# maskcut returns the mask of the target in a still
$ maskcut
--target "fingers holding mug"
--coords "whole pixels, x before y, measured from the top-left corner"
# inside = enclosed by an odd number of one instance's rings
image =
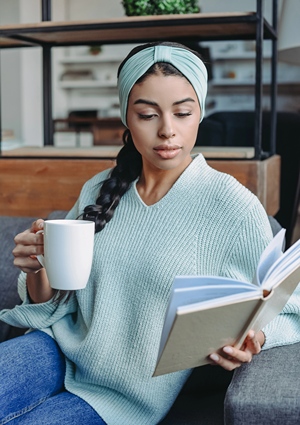
[[[19,268],[26,273],[35,273],[42,268],[40,264],[35,257],[38,255],[43,254],[44,248],[43,234],[37,234],[37,232],[43,228],[44,222],[42,219],[40,219],[34,222],[33,222],[30,228],[16,235],[14,239],[15,245],[16,245],[12,252],[14,259],[14,265]]]

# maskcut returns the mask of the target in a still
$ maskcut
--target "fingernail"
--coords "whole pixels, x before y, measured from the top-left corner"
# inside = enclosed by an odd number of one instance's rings
[[[227,346],[223,348],[223,351],[228,354],[232,354],[233,352],[233,351],[232,347]]]
[[[218,362],[219,360],[219,356],[215,354],[211,354],[210,357],[212,360]]]
[[[255,332],[252,330],[250,330],[248,335],[249,335],[250,338],[253,338],[255,336]]]

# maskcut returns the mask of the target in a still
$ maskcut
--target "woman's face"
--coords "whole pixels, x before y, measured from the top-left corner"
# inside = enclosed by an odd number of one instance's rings
[[[127,114],[127,124],[136,148],[142,156],[143,162],[143,168],[147,167],[151,169],[170,170],[177,168],[181,171],[191,162],[190,153],[196,140],[200,118],[200,109],[197,96],[191,84],[184,78],[177,76],[165,76],[159,74],[149,76],[141,83],[134,85],[129,96]]]

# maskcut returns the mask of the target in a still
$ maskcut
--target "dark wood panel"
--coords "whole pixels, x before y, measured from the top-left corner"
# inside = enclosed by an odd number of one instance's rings
[[[56,209],[69,210],[75,202],[85,181],[97,173],[114,165],[114,160],[94,159],[75,159],[1,158],[0,163],[0,215],[45,217],[52,211]],[[279,179],[280,159],[277,155],[263,161],[239,160],[209,160],[208,164],[217,170],[231,174],[258,196],[268,213],[273,216],[279,209]]]
[[[22,47],[33,46],[35,45],[24,41],[17,40],[6,37],[0,37],[0,48],[5,48],[5,47],[9,48],[16,47]]]
[[[211,166],[219,171],[227,173],[232,175],[258,197],[265,208],[268,214],[273,216],[279,211],[280,195],[280,156],[275,155],[264,161],[255,161],[251,160],[241,161],[216,161],[212,160],[208,162]]]
[[[0,161],[0,215],[23,216],[34,216],[45,217],[52,211],[57,209],[68,210],[73,206],[80,192],[82,186],[84,182],[97,173],[114,166],[114,160],[88,160],[74,159],[70,160],[58,159],[4,159]]]
[[[8,25],[0,27],[0,35],[3,45],[0,38],[0,47],[5,47],[5,37],[15,37],[16,39],[30,41],[38,44],[49,43],[53,45],[79,45],[93,43],[115,43],[151,41],[155,40],[192,38],[200,40],[219,39],[255,39],[256,29],[256,14],[252,12],[237,12],[233,13],[218,13],[175,15],[146,16],[128,17],[93,21],[67,22],[44,22],[36,24],[30,24]],[[269,39],[273,36],[270,26],[264,21],[264,37]]]

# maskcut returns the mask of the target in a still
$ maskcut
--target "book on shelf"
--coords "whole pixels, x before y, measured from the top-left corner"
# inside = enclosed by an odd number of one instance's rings
[[[210,363],[209,354],[217,352],[226,345],[230,345],[240,348],[249,330],[259,331],[280,313],[300,281],[300,240],[294,243],[284,254],[282,250],[286,229],[282,229],[272,240],[261,255],[252,283],[240,281],[230,278],[214,276],[176,276],[173,283],[172,291],[164,322],[156,367],[153,376],[160,375],[203,365]]]

